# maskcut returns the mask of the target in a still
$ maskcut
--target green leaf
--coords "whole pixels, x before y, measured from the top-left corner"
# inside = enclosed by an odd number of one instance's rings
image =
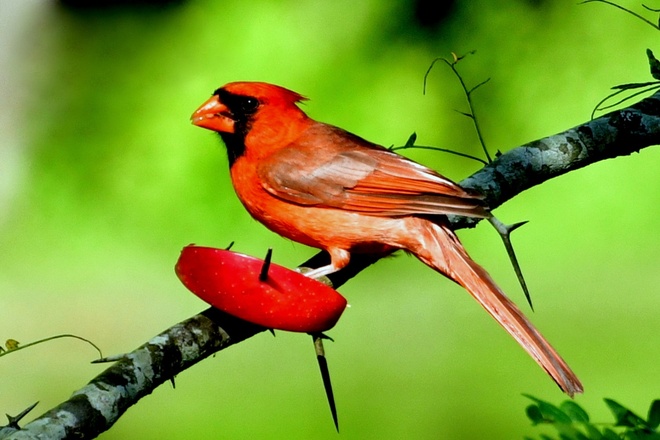
[[[651,432],[643,428],[635,429],[624,432],[624,438],[627,440],[658,440],[660,437],[657,433]]]
[[[544,422],[543,416],[538,406],[533,404],[529,405],[526,409],[526,414],[527,416],[534,425],[536,425]]]
[[[621,438],[617,433],[612,430],[608,428],[604,428],[603,433],[603,439],[606,440],[621,440]]]
[[[562,439],[581,440],[589,440],[588,436],[578,429],[579,424],[570,423],[570,424],[558,423],[553,425],[557,430],[559,432]]]
[[[597,427],[590,423],[585,422],[582,424],[585,429],[587,433],[587,437],[591,440],[604,440],[605,438],[603,434],[601,433]]]
[[[413,147],[415,143],[417,136],[415,132],[413,132],[410,136],[406,142],[405,147],[408,148]]]
[[[623,406],[617,402],[611,399],[604,399],[605,402],[610,409],[614,416],[616,420],[615,426],[636,427],[649,427],[645,420],[638,416],[630,410]]]
[[[660,81],[660,61],[656,58],[655,57],[653,53],[650,49],[647,49],[646,52],[648,59],[649,63],[650,71],[651,74],[654,79],[659,79]]]
[[[648,419],[648,426],[652,429],[657,429],[660,424],[660,399],[655,399],[652,403],[649,409],[648,416],[647,421]]]
[[[604,427],[602,431],[602,439],[605,440],[620,440],[624,437],[621,436],[612,429],[607,427]]]
[[[562,433],[561,432],[560,437],[562,440],[566,439],[567,440],[590,440],[586,435],[574,428],[567,433]]]
[[[589,422],[589,417],[587,412],[579,405],[573,401],[567,400],[560,404],[560,409],[570,417],[572,421],[581,422]]]
[[[7,352],[8,351],[10,351],[18,349],[20,344],[19,342],[13,339],[8,339],[5,344]]]
[[[547,422],[552,423],[556,423],[571,424],[571,418],[558,407],[550,403],[540,399],[534,397],[530,395],[524,395],[532,400],[536,402],[543,418]]]

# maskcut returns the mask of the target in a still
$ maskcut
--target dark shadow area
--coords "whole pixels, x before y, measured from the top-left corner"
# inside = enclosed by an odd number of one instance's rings
[[[171,7],[175,7],[185,3],[185,0],[97,0],[93,1],[83,0],[59,0],[59,2],[65,9],[84,11],[90,11],[104,9],[116,9],[121,8],[125,9],[138,7],[143,8],[147,7],[152,8]]]

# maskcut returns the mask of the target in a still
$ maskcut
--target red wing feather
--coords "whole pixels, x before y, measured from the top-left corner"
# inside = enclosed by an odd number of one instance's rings
[[[295,143],[295,148],[283,148],[261,162],[258,171],[266,190],[277,197],[294,203],[347,210],[379,216],[400,216],[420,214],[454,214],[481,217],[489,216],[481,196],[469,192],[430,169],[397,154],[335,127],[318,123],[307,130]]]

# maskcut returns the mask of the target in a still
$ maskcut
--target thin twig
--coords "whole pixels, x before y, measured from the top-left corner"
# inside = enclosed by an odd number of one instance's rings
[[[489,153],[484,140],[479,123],[474,110],[474,106],[472,100],[472,93],[491,79],[489,78],[469,89],[456,67],[457,63],[466,56],[476,52],[472,51],[460,57],[453,53],[452,52],[453,60],[451,61],[444,58],[437,58],[433,60],[424,77],[424,92],[425,94],[427,79],[431,70],[437,61],[442,61],[447,64],[458,79],[464,92],[464,94],[467,100],[469,111],[468,113],[460,112],[462,114],[468,117],[472,120],[479,142],[482,147],[488,163],[492,162],[492,159]]]
[[[439,147],[430,146],[410,145],[406,145],[402,146],[396,147],[391,147],[390,150],[393,151],[411,149],[429,150],[447,153],[453,154],[462,157],[474,160],[486,165],[488,162],[480,158],[464,153],[457,151],[452,150]]]
[[[607,0],[584,0],[580,3],[583,4],[594,2],[604,3],[626,12],[632,15],[653,27],[653,28],[660,31],[660,27],[654,23],[640,15],[626,8],[615,3],[611,2]],[[650,10],[650,8],[646,8]]]
[[[32,342],[20,345],[15,348],[8,350],[0,351],[0,357],[28,348],[32,346],[53,340],[63,338],[73,338],[81,340],[89,344],[97,350],[101,359],[103,357],[102,353],[99,347],[89,340],[79,336],[71,334],[62,334],[60,335],[53,336]]]

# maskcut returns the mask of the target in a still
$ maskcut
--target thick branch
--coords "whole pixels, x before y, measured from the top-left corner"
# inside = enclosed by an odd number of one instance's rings
[[[263,331],[263,328],[239,320],[214,309],[209,309],[170,328],[118,361],[73,395],[69,400],[52,409],[19,430],[9,426],[0,429],[0,439],[37,439],[92,438],[111,427],[128,408],[165,381],[172,380],[175,375],[214,353]],[[511,150],[463,181],[462,185],[483,193],[492,209],[499,206],[523,191],[552,178],[601,160],[627,155],[649,146],[660,144],[660,92],[629,108],[614,112],[556,135],[532,142]],[[354,256],[349,267],[331,277],[335,287],[339,287],[379,257],[367,256]],[[455,217],[451,219],[454,229],[474,226],[475,220]],[[321,253],[302,265],[316,267],[327,263],[327,256]]]
[[[66,439],[93,438],[111,427],[128,408],[166,381],[173,381],[177,374],[216,352],[255,335],[266,329],[238,319],[210,307],[203,312],[169,328],[132,352],[125,355],[81,389],[73,393],[72,397],[28,424],[20,431],[6,427],[0,431],[0,439]]]
[[[511,150],[460,183],[467,188],[472,188],[486,195],[487,204],[494,209],[525,190],[551,179],[602,160],[628,155],[643,148],[660,144],[660,92],[628,108],[610,113],[606,115],[552,136],[531,142]],[[456,218],[451,221],[456,228],[466,227],[477,222],[469,219]]]

